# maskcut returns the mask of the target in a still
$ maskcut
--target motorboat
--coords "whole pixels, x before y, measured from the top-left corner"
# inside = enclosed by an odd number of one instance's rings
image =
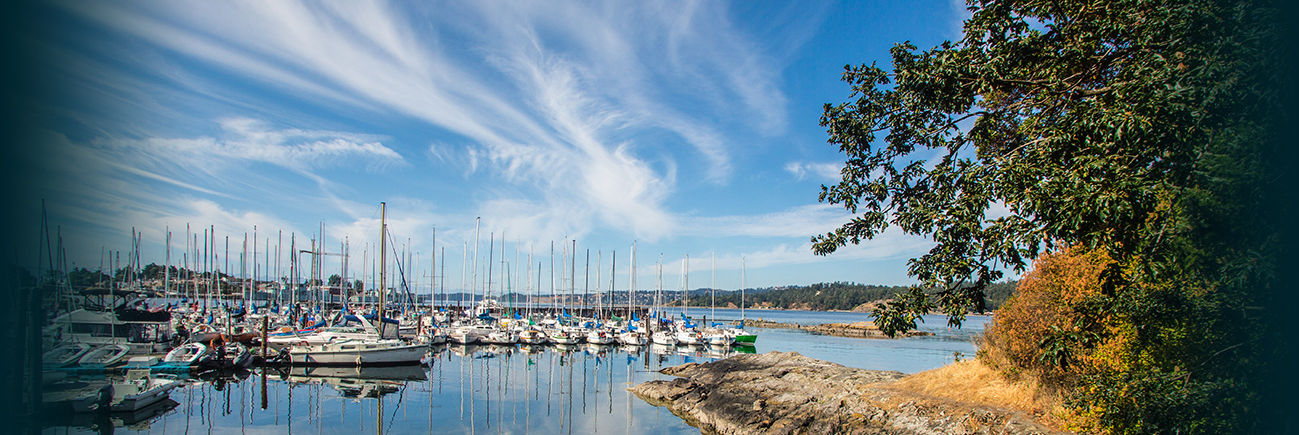
[[[169,391],[180,386],[185,383],[169,375],[151,375],[149,369],[132,369],[127,372],[124,380],[111,382],[87,394],[72,402],[73,410],[79,412],[105,411],[105,407],[113,412],[134,411],[144,408],[168,398]]]

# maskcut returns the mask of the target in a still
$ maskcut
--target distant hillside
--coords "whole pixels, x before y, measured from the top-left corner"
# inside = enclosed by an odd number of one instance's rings
[[[812,284],[808,286],[788,286],[752,289],[747,290],[744,295],[744,305],[749,308],[757,307],[811,310],[863,310],[863,305],[890,299],[897,293],[906,290],[908,286],[891,286],[869,285],[846,282]],[[1013,293],[1019,281],[1007,281],[993,284],[986,289],[985,307],[990,311],[995,310]],[[737,291],[717,291],[715,304],[720,307],[741,306],[741,293]],[[709,306],[713,303],[707,289],[697,290],[688,303],[692,306]]]

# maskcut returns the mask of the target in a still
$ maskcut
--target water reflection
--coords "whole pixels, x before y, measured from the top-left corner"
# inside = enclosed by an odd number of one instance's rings
[[[169,400],[137,413],[96,420],[91,413],[47,427],[44,433],[176,433],[193,434],[266,432],[323,434],[448,433],[488,434],[617,433],[657,434],[700,433],[676,417],[633,396],[625,389],[645,381],[663,378],[658,369],[687,362],[704,362],[734,354],[732,350],[702,347],[626,347],[584,344],[563,346],[446,345],[429,348],[428,366],[372,367],[271,367],[248,370],[207,372],[193,376],[184,387],[172,390]]]

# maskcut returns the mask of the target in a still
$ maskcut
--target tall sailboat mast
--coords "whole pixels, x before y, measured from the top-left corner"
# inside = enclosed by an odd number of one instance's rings
[[[386,202],[381,202],[381,228],[379,258],[379,299],[377,315],[377,324],[380,338],[384,337],[384,333],[385,323],[383,318],[386,304],[385,294],[386,290]]]

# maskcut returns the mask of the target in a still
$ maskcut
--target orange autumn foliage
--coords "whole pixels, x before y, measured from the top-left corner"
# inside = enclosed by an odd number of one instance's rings
[[[1020,374],[1028,374],[1047,384],[1053,384],[1062,387],[1076,377],[1082,367],[1063,368],[1042,360],[1041,344],[1054,328],[1065,331],[1074,331],[1079,316],[1074,309],[1086,299],[1100,293],[1100,273],[1111,260],[1103,253],[1076,247],[1061,251],[1044,254],[1035,261],[1033,269],[1022,277],[1014,295],[996,312],[993,323],[984,331],[980,354],[984,362],[1014,377]],[[1084,362],[1088,358],[1080,355]]]

